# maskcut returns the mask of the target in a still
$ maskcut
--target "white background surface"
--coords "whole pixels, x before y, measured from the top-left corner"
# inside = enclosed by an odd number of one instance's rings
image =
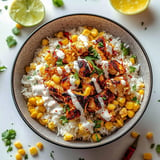
[[[152,152],[154,160],[160,159],[160,155],[156,153],[155,149],[150,149],[150,145],[152,142],[147,140],[145,137],[146,132],[151,131],[154,133],[153,143],[160,144],[160,124],[159,126],[160,118],[159,114],[160,112],[160,102],[156,102],[160,98],[159,87],[160,81],[160,42],[160,0],[151,0],[149,7],[146,11],[140,14],[132,16],[121,15],[112,8],[108,0],[64,0],[65,6],[62,8],[57,8],[53,6],[51,0],[42,0],[46,9],[46,16],[42,24],[53,19],[67,14],[78,13],[91,13],[104,16],[120,23],[132,32],[138,39],[140,41],[147,52],[151,62],[153,71],[153,90],[150,102],[146,111],[142,118],[132,130],[135,130],[141,134],[141,136],[138,147],[131,160],[141,160],[143,152]],[[26,151],[28,152],[28,145],[35,145],[39,141],[43,142],[44,146],[44,151],[39,152],[39,156],[33,158],[29,155],[29,160],[51,160],[50,153],[53,149],[55,153],[54,156],[56,160],[78,160],[80,157],[86,160],[120,160],[127,148],[134,140],[129,136],[130,132],[115,142],[105,146],[93,149],[69,149],[60,147],[52,144],[44,140],[35,134],[23,121],[17,111],[11,95],[11,74],[13,63],[18,52],[18,51],[31,32],[38,27],[26,28],[22,29],[22,35],[16,37],[18,44],[16,47],[9,49],[5,40],[7,36],[12,35],[11,30],[16,24],[9,18],[8,11],[4,9],[4,5],[8,5],[12,2],[11,0],[5,1],[0,0],[0,7],[2,10],[0,14],[0,59],[1,65],[6,65],[8,69],[4,72],[0,74],[0,134],[7,129],[13,128],[17,131],[17,135],[16,139],[21,141]],[[0,138],[0,160],[13,160],[16,149],[9,153],[6,152],[7,149],[4,145]],[[142,20],[144,23],[143,27],[141,24]],[[146,26],[148,30],[144,30]]]

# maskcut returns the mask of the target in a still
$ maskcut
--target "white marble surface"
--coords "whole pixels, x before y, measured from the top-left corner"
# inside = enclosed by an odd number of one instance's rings
[[[153,72],[153,90],[151,99],[148,108],[142,118],[132,130],[135,130],[141,134],[141,136],[137,150],[131,159],[134,160],[141,160],[143,152],[152,152],[154,160],[158,160],[160,156],[156,153],[155,149],[150,150],[150,145],[152,142],[148,141],[145,137],[146,132],[151,131],[155,134],[153,140],[156,144],[160,143],[160,129],[159,125],[160,117],[159,115],[160,111],[160,102],[156,102],[160,97],[160,73],[160,43],[160,2],[157,0],[151,0],[149,7],[146,11],[138,15],[130,16],[121,15],[112,8],[108,0],[64,0],[65,5],[64,8],[55,8],[52,4],[52,0],[42,0],[46,9],[46,16],[43,22],[44,23],[55,18],[68,14],[77,13],[92,13],[106,17],[118,22],[130,30],[135,35],[145,48],[151,61]],[[8,5],[12,2],[11,0],[5,1],[0,0],[0,7],[2,10],[0,14],[0,59],[1,65],[5,65],[9,68],[4,72],[0,74],[0,133],[7,129],[13,128],[17,131],[17,135],[16,139],[22,142],[27,152],[28,148],[28,145],[35,145],[36,142],[41,141],[45,146],[43,151],[39,152],[39,156],[34,158],[29,155],[29,160],[51,160],[50,153],[53,149],[55,153],[54,156],[56,160],[78,160],[80,157],[86,160],[120,160],[128,146],[132,143],[133,139],[130,137],[129,133],[111,144],[101,147],[93,149],[69,149],[60,147],[52,144],[44,140],[35,134],[23,121],[17,111],[11,95],[11,74],[13,63],[20,47],[29,35],[38,26],[31,28],[23,28],[21,36],[16,37],[18,44],[17,46],[11,49],[7,47],[5,39],[8,35],[12,34],[11,30],[16,24],[9,18],[8,11],[4,9],[4,5]],[[0,139],[0,160],[10,160],[15,159],[14,156],[16,149],[15,149],[10,153],[6,153],[6,148]],[[142,20],[144,23],[143,27],[141,24]],[[148,30],[144,30],[146,26]],[[14,157],[10,157],[11,154]]]

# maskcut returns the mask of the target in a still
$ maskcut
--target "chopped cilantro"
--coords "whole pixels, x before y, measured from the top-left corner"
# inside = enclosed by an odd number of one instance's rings
[[[51,151],[50,154],[50,158],[51,156],[52,160],[55,160],[54,155],[54,151]]]
[[[57,7],[62,7],[64,4],[63,0],[52,0],[53,4]]]
[[[157,144],[156,148],[156,152],[159,153],[160,153],[160,144]]]
[[[65,106],[64,104],[63,110],[65,114],[67,110],[70,111],[70,108],[68,104],[67,104]]]
[[[108,99],[106,97],[102,97],[103,101],[104,100]]]
[[[84,58],[88,61],[89,61],[92,60],[90,61],[94,60],[98,60],[99,58],[92,56],[87,56]]]
[[[95,134],[96,138],[96,141],[99,142],[100,140],[97,134]]]
[[[8,36],[6,39],[7,44],[9,48],[10,48],[17,45],[17,41],[15,40],[13,36]]]
[[[68,123],[68,120],[66,116],[61,116],[60,119],[61,120],[63,125],[66,123]]]
[[[152,150],[154,148],[155,144],[153,142],[150,147]]]
[[[140,103],[138,99],[136,98],[138,97],[133,97],[132,100],[133,101],[139,104]]]
[[[136,90],[136,85],[133,85],[132,88],[135,92]]]
[[[79,75],[77,71],[76,71],[74,75],[73,76],[77,81],[79,79]]]
[[[27,80],[30,80],[31,78],[31,76],[27,76]]]
[[[95,48],[92,47],[94,46],[90,46],[88,49],[90,55],[97,59],[99,59],[99,55]]]
[[[6,4],[4,7],[7,11],[8,7]]]
[[[7,152],[11,152],[13,149],[12,145],[11,147],[10,145],[7,150]]]
[[[94,128],[100,128],[101,126],[101,120],[96,120],[94,121],[95,125]]]
[[[19,29],[16,27],[15,26],[12,30],[12,33],[15,35],[19,35],[20,33],[20,29]]]
[[[129,72],[131,73],[135,72],[136,68],[132,66],[129,66]]]
[[[60,47],[59,43],[56,47],[56,49],[59,49]]]
[[[50,66],[47,64],[45,64],[45,67],[48,68]]]
[[[103,70],[97,67],[91,59],[91,57],[90,59],[88,55],[87,57],[84,58],[91,63],[94,69],[93,73],[94,72],[95,73],[96,71],[99,75],[103,74]]]
[[[28,154],[25,154],[24,159],[27,160],[28,158]]]
[[[125,57],[126,56],[129,54],[129,48],[126,48],[124,45],[124,43],[121,43],[121,47],[122,53]]]
[[[131,58],[136,58],[136,55],[132,55]]]
[[[2,72],[6,70],[8,68],[5,66],[0,66],[0,72]]]
[[[101,42],[99,42],[98,45],[100,47],[104,47],[104,44]]]
[[[57,67],[58,66],[60,66],[64,65],[62,59],[58,59],[56,62]]]
[[[11,129],[5,131],[1,134],[2,138],[3,142],[4,140],[5,146],[8,146],[7,152],[11,152],[13,148],[12,148],[11,144],[12,144],[11,140],[14,139],[15,139],[16,135],[16,134],[15,130]]]

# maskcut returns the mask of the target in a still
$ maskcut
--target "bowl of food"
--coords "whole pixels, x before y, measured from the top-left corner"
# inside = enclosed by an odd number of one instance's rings
[[[129,31],[119,24],[106,18],[100,16],[83,14],[69,15],[55,19],[43,25],[31,34],[21,48],[15,60],[12,75],[12,90],[13,98],[19,113],[28,126],[37,134],[48,141],[61,146],[73,148],[90,148],[104,145],[112,142],[128,132],[139,120],[146,109],[150,98],[152,87],[152,72],[150,62],[144,49],[135,37]]]

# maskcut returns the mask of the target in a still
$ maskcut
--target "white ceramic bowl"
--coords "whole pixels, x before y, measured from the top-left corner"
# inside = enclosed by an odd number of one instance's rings
[[[73,148],[90,148],[99,146],[107,144],[112,142],[119,138],[123,135],[127,133],[140,119],[146,109],[147,106],[150,99],[152,87],[152,72],[150,63],[147,55],[144,49],[132,33],[125,28],[119,24],[113,21],[106,18],[94,15],[82,14],[74,15],[69,15],[55,19],[43,25],[31,34],[25,42],[21,48],[17,56],[13,67],[12,78],[12,90],[13,98],[19,113],[28,126],[36,133],[40,136],[48,141],[61,146]],[[145,85],[145,93],[143,101],[140,108],[134,117],[130,120],[121,128],[115,132],[111,135],[96,143],[90,142],[80,142],[82,141],[70,142],[64,141],[62,137],[57,136],[57,135],[38,123],[38,122],[31,118],[27,108],[26,102],[23,97],[21,93],[21,79],[23,74],[25,74],[25,66],[29,65],[32,61],[35,50],[40,47],[41,41],[44,37],[50,36],[57,32],[62,30],[74,28],[79,26],[92,26],[96,28],[101,31],[105,31],[108,32],[116,37],[120,37],[121,40],[129,45],[132,53],[136,54],[138,62],[141,65],[140,70],[140,75],[143,77]]]

